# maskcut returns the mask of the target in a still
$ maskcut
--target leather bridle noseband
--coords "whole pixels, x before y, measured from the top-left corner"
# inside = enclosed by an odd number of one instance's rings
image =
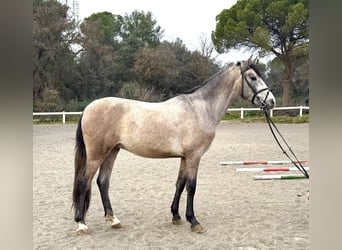
[[[241,67],[242,83],[242,90],[241,95],[243,99],[244,97],[244,84],[245,80],[246,82],[253,93],[254,94],[251,100],[252,103],[255,104],[254,101],[256,97],[260,102],[261,104],[260,108],[262,109],[266,109],[267,108],[266,101],[267,98],[270,92],[270,91],[268,87],[263,88],[259,90],[256,90],[254,86],[249,82],[245,75],[245,72],[252,68],[248,66],[246,69],[242,70],[242,68]],[[264,91],[267,91],[267,93],[263,101],[262,101],[258,95],[260,93]]]

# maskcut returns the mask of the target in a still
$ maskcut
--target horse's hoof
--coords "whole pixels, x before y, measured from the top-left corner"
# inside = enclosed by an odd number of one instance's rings
[[[80,229],[82,230],[77,230],[77,235],[81,235],[80,236],[84,235],[88,235],[89,234],[89,230],[87,229]]]
[[[116,229],[123,227],[121,225],[121,223],[114,224],[114,223],[111,225],[111,228]]]
[[[106,221],[108,221],[112,222],[111,228],[118,229],[116,228],[120,228],[122,227],[121,224],[120,220],[114,215],[115,216],[106,216]]]
[[[172,223],[175,225],[180,225],[184,224],[184,221],[181,219],[177,219],[179,220],[172,220]]]
[[[200,224],[198,224],[196,225],[192,227],[191,226],[191,231],[197,233],[203,233],[207,231],[207,230],[203,228]]]
[[[79,223],[77,231],[77,235],[88,235],[89,233],[89,231],[88,226],[82,223]]]

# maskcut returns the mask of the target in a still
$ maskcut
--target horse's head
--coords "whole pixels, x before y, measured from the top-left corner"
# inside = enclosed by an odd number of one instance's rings
[[[241,76],[241,94],[242,98],[249,100],[254,104],[259,106],[264,109],[272,109],[275,105],[276,101],[274,96],[264,81],[259,71],[256,67],[251,57],[247,61],[241,62],[243,63],[238,62],[237,66],[240,66]]]

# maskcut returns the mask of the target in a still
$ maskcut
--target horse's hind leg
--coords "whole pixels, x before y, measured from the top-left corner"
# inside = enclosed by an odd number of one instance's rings
[[[121,226],[119,219],[114,215],[109,196],[108,191],[109,191],[110,179],[114,162],[119,151],[119,149],[114,149],[111,153],[103,163],[101,164],[99,174],[97,180],[97,184],[100,191],[102,201],[104,209],[105,215],[106,220],[111,222],[112,224],[112,228],[120,228]]]
[[[86,213],[89,207],[91,195],[91,186],[92,180],[99,166],[100,165],[98,161],[87,161],[84,171],[76,180],[75,183],[74,197],[75,201],[75,220],[78,224],[77,234],[81,235],[89,233],[88,228],[85,222]]]
[[[172,220],[173,224],[178,225],[183,223],[179,214],[179,203],[181,195],[185,187],[186,180],[185,175],[185,159],[182,158],[179,170],[179,172],[176,184],[176,189],[173,201],[171,207],[171,212],[173,216]]]

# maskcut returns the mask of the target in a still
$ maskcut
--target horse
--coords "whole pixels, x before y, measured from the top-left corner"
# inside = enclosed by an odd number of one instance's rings
[[[199,87],[192,91],[178,95],[162,102],[145,102],[115,97],[105,97],[94,100],[86,106],[79,120],[76,132],[76,139],[74,163],[75,167],[72,205],[75,211],[74,220],[78,223],[77,234],[81,235],[90,233],[85,221],[85,217],[90,203],[92,180],[98,170],[97,183],[103,204],[105,220],[111,222],[111,228],[121,228],[121,221],[114,215],[108,193],[113,165],[120,149],[126,150],[136,155],[151,158],[168,158],[175,157],[180,158],[180,164],[174,197],[171,205],[172,223],[176,225],[185,223],[179,214],[179,204],[182,193],[185,187],[187,192],[186,211],[186,219],[191,225],[191,231],[199,233],[206,231],[195,217],[193,202],[196,188],[197,175],[200,159],[209,148],[215,136],[216,129],[230,104],[238,97],[248,100],[263,109],[272,109],[275,105],[275,97],[265,83],[251,56],[247,61],[239,62],[215,74]]]

